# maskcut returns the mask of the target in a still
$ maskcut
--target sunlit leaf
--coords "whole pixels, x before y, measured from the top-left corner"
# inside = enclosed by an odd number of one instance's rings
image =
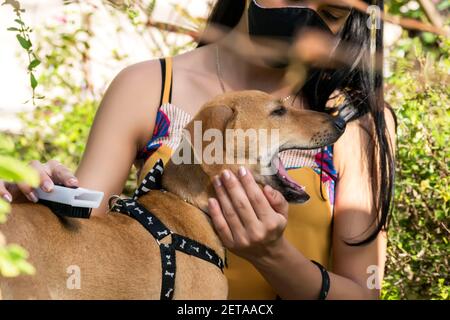
[[[33,89],[35,89],[37,87],[38,83],[33,73],[30,73],[30,84]]]
[[[31,48],[32,45],[30,41],[24,38],[20,35],[16,35],[17,38],[20,44],[23,48],[27,50]]]
[[[33,187],[38,187],[40,179],[38,173],[34,169],[29,166],[24,164],[17,160],[8,157],[0,156],[0,179],[10,182],[22,182],[27,184]]]
[[[33,59],[35,60],[31,61],[28,67],[28,71],[29,69],[30,71],[34,68],[38,66],[41,62],[41,61],[37,59]]]

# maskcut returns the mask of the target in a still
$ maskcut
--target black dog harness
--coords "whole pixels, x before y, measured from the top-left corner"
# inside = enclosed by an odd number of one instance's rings
[[[216,265],[223,272],[224,265],[223,261],[214,250],[196,241],[175,233],[169,229],[153,214],[138,202],[138,198],[151,190],[161,189],[161,183],[163,171],[163,163],[160,158],[146,176],[141,184],[134,194],[133,199],[124,199],[114,196],[110,199],[110,210],[126,214],[139,222],[155,239],[160,249],[162,268],[162,280],[160,300],[172,300],[175,288],[176,268],[176,252],[177,250],[196,257]],[[161,243],[162,240],[171,235],[171,244]],[[111,200],[116,199],[115,203],[111,206]]]

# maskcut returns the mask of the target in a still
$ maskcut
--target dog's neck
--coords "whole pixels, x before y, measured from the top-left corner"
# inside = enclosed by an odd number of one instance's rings
[[[176,165],[170,160],[165,167],[162,179],[162,188],[172,193],[206,213],[208,213],[208,198],[215,195],[211,180],[207,174],[205,173],[200,164],[180,164]]]

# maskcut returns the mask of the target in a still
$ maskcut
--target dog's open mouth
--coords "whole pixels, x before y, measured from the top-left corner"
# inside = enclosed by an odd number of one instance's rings
[[[288,202],[303,203],[309,200],[310,196],[306,192],[304,187],[300,185],[294,180],[288,176],[287,171],[284,165],[278,156],[279,155],[275,155],[272,159],[272,164],[277,171],[275,176],[280,186],[282,191],[281,191],[283,195]]]

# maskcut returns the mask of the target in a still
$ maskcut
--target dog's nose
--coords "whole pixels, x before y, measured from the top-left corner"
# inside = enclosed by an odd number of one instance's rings
[[[334,124],[338,131],[344,131],[346,127],[346,122],[342,117],[338,116],[337,115],[334,119]]]

